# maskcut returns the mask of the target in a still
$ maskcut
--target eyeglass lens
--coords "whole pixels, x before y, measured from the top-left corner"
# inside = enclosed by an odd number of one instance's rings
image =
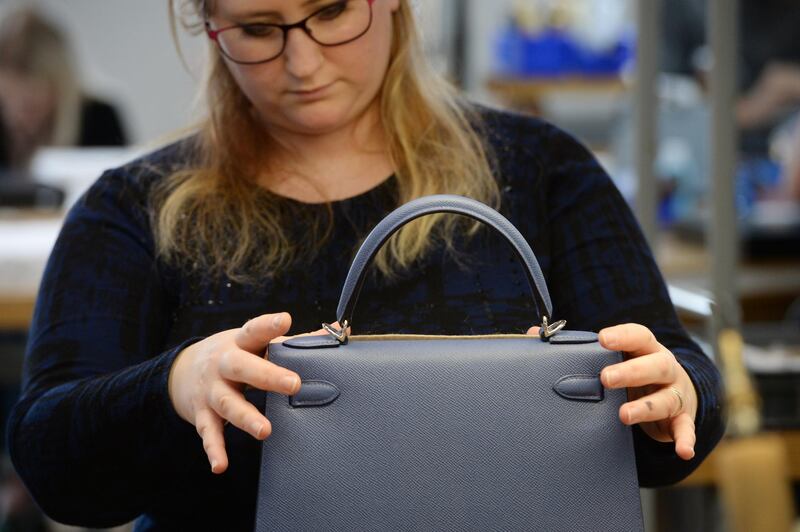
[[[346,43],[359,37],[367,31],[371,22],[371,6],[369,0],[341,0],[323,7],[308,18],[305,23],[306,33],[316,42],[325,46],[332,46]],[[224,53],[234,61],[244,63],[256,63],[268,61],[279,56],[283,51],[287,34],[279,25],[255,22],[236,26],[218,34],[218,42]]]

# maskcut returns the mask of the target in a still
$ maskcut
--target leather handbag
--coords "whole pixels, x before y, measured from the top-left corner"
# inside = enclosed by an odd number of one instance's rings
[[[296,396],[267,395],[265,411],[275,430],[263,444],[256,521],[257,531],[305,531],[318,530],[391,531],[642,530],[642,517],[631,429],[619,422],[618,409],[626,400],[626,390],[605,390],[598,379],[602,367],[622,361],[622,354],[601,348],[596,333],[564,330],[564,322],[551,322],[551,300],[540,267],[527,241],[506,218],[482,203],[461,196],[435,195],[414,200],[393,211],[374,228],[358,251],[343,286],[337,312],[341,329],[325,324],[328,335],[297,337],[269,346],[269,360],[299,373],[303,382]],[[368,267],[378,250],[394,232],[413,219],[432,213],[459,213],[489,225],[509,241],[525,268],[542,320],[541,335],[505,334],[483,336],[349,335],[350,322]]]

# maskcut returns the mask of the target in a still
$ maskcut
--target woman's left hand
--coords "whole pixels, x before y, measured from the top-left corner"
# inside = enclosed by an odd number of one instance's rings
[[[600,380],[607,389],[628,388],[629,401],[620,407],[619,416],[622,422],[628,425],[639,424],[646,434],[658,441],[664,442],[675,441],[675,453],[686,461],[695,456],[694,446],[696,441],[694,421],[697,409],[697,395],[691,379],[672,353],[657,341],[654,335],[647,327],[637,324],[624,324],[600,330],[599,339],[602,346],[610,350],[621,351],[625,354],[626,361],[603,368]],[[528,334],[538,334],[538,326],[529,329]]]

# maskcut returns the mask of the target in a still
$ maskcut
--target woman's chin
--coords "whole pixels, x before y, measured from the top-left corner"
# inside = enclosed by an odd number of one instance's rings
[[[331,102],[320,101],[311,104],[280,109],[280,122],[273,122],[276,126],[298,134],[323,134],[332,132],[347,126],[356,118],[352,116],[352,109],[345,106],[335,105]]]
[[[289,124],[289,128],[297,133],[314,135],[315,134],[326,134],[340,129],[348,124],[347,118],[339,115],[334,115],[314,114],[316,115],[298,116],[290,117]]]

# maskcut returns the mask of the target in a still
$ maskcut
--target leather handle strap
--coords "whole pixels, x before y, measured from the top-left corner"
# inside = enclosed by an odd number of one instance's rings
[[[550,319],[552,312],[552,305],[544,276],[534,253],[525,239],[512,223],[499,213],[481,202],[461,196],[444,194],[427,196],[413,200],[396,209],[377,224],[367,237],[354,258],[343,286],[337,310],[337,319],[340,324],[352,325],[352,315],[365,279],[367,269],[382,246],[393,234],[410,221],[426,215],[438,213],[451,213],[463,215],[484,223],[497,231],[509,242],[524,265],[531,290],[538,312],[543,314],[544,324]]]

